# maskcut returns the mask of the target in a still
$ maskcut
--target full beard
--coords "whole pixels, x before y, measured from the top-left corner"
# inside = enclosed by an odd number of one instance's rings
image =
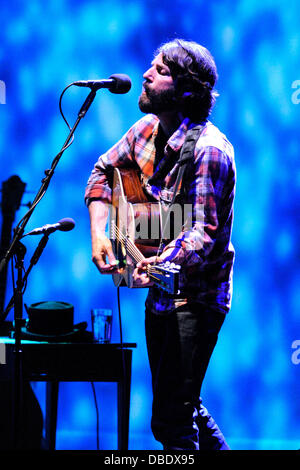
[[[177,111],[177,106],[174,89],[170,89],[158,92],[151,90],[146,90],[146,92],[142,93],[139,98],[138,104],[141,111],[145,113],[150,113],[156,115],[158,115],[164,112]]]

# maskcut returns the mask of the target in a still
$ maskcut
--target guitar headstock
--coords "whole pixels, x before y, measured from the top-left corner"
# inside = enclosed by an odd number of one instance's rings
[[[154,265],[153,267],[166,271],[174,273],[179,273],[181,266],[169,261],[165,261],[165,262]]]
[[[167,292],[173,295],[179,293],[179,275],[181,267],[173,263],[168,261],[155,265],[149,266],[148,270],[148,274],[152,281],[161,288]]]

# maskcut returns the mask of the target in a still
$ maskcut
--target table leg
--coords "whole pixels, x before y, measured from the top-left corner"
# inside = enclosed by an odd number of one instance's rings
[[[58,397],[59,385],[59,381],[50,381],[52,382],[47,382],[46,387],[46,439],[47,445],[49,450],[55,450],[56,444],[56,437],[57,417]]]
[[[129,434],[129,423],[130,401],[131,375],[131,359],[132,351],[126,349],[124,356],[124,361],[123,380],[118,382],[118,450],[128,450]]]

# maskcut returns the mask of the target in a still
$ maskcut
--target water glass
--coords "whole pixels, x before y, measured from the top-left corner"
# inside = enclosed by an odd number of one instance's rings
[[[112,309],[94,308],[91,311],[92,330],[94,341],[101,343],[110,343],[111,339],[112,325]]]

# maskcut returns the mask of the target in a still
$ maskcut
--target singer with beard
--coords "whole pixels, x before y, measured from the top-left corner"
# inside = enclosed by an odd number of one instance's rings
[[[134,166],[140,170],[144,190],[154,199],[162,201],[165,194],[172,195],[178,170],[177,161],[188,131],[201,123],[201,127],[193,155],[192,164],[184,174],[185,198],[181,203],[192,203],[195,208],[201,207],[203,212],[202,227],[196,224],[187,230],[183,228],[179,236],[167,243],[159,257],[159,261],[170,260],[181,266],[179,295],[174,296],[152,285],[145,271],[147,265],[157,261],[155,257],[147,258],[138,264],[134,273],[134,279],[144,287],[149,287],[146,301],[145,326],[147,347],[152,379],[153,400],[151,426],[155,439],[162,443],[164,450],[229,450],[228,445],[222,432],[203,404],[200,395],[203,380],[222,325],[231,307],[234,251],[231,241],[235,187],[235,168],[233,147],[226,137],[208,118],[214,105],[217,94],[214,87],[217,80],[217,70],[213,57],[207,49],[195,42],[176,39],[161,46],[156,52],[149,68],[144,74],[143,88],[139,100],[139,108],[145,115],[129,129],[120,141],[98,159],[89,177],[85,197],[90,216],[92,249],[92,260],[102,274],[110,274],[118,269],[110,241],[105,235],[111,192],[108,174],[115,167],[125,168]]]

